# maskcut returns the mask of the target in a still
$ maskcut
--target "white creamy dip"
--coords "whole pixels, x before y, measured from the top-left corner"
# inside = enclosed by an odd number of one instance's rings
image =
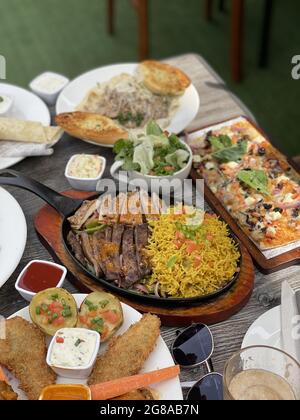
[[[50,361],[51,365],[57,367],[70,368],[87,367],[91,362],[97,346],[97,339],[94,332],[87,330],[73,328],[71,329],[63,329],[58,332],[53,345],[50,357]]]
[[[34,80],[32,84],[32,88],[37,91],[48,94],[53,94],[60,91],[65,86],[67,82],[66,78],[58,74],[52,73],[44,73],[35,80]]]
[[[101,173],[103,168],[103,164],[102,160],[99,156],[93,155],[87,155],[84,154],[80,155],[76,155],[72,160],[69,165],[67,175],[71,177],[82,179],[94,179],[98,178]]]

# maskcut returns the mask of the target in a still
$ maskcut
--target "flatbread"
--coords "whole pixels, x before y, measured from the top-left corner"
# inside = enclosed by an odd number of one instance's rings
[[[101,144],[114,145],[117,140],[124,138],[128,138],[128,132],[124,130],[116,124],[111,119],[95,113],[78,112],[58,114],[56,118],[56,123],[66,131],[70,135],[76,138],[88,140]]]
[[[0,118],[0,141],[10,141],[31,143],[44,144],[49,144],[56,140],[61,133],[61,129],[57,127],[44,127],[41,123],[37,122],[16,119],[10,118]]]
[[[179,69],[173,66],[163,63],[157,61],[149,60],[141,63],[138,68],[138,72],[145,86],[152,92],[159,95],[170,96],[179,96],[183,95],[186,89],[191,85],[191,81],[187,75]]]

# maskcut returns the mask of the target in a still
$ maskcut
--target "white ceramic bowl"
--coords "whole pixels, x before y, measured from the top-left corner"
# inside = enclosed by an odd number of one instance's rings
[[[121,183],[134,183],[134,180],[142,180],[147,182],[148,188],[151,188],[151,182],[156,181],[167,180],[171,182],[176,179],[182,181],[188,178],[192,168],[193,162],[193,153],[191,149],[188,144],[186,144],[182,139],[181,142],[186,148],[190,154],[190,158],[186,166],[181,170],[173,175],[169,176],[158,176],[144,175],[139,172],[135,171],[129,172],[129,178],[121,176],[119,172],[122,167],[124,163],[123,161],[117,161],[112,165],[111,170],[111,176],[116,180]]]
[[[42,263],[50,266],[59,268],[62,272],[62,274],[61,278],[56,287],[58,288],[62,288],[67,274],[67,270],[65,267],[51,262],[39,260],[33,260],[23,269],[17,280],[15,284],[16,289],[19,293],[26,301],[31,302],[33,298],[37,293],[31,292],[20,287],[19,285],[22,278],[26,270],[34,263]]]
[[[97,178],[83,178],[73,177],[68,175],[70,166],[72,162],[78,155],[73,155],[70,159],[66,167],[65,174],[65,176],[70,184],[75,190],[92,192],[97,190],[97,185],[103,176],[104,173],[106,169],[106,165],[107,163],[105,158],[101,156],[98,156],[101,161],[102,165],[102,168],[100,173]]]
[[[36,77],[30,84],[29,86],[32,92],[33,92],[46,102],[50,106],[55,105],[59,95],[65,88],[68,85],[70,81],[68,78],[60,74],[51,72],[45,72]],[[54,78],[61,80],[61,84],[56,88],[48,90],[38,85],[44,77],[49,79]]]
[[[81,380],[86,380],[91,374],[97,358],[99,352],[101,341],[100,335],[98,332],[90,330],[76,328],[77,332],[81,330],[85,332],[88,331],[93,334],[96,338],[96,346],[89,364],[88,365],[75,368],[74,367],[70,368],[58,366],[51,364],[51,356],[54,344],[58,335],[63,329],[58,331],[52,340],[48,349],[47,357],[46,361],[48,365],[57,375],[65,378]]]

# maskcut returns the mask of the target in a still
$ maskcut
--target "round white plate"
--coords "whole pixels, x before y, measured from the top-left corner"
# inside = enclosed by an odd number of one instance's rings
[[[14,104],[12,109],[7,116],[13,118],[33,121],[42,123],[43,125],[47,126],[51,124],[51,118],[49,110],[44,102],[38,97],[34,94],[22,88],[7,84],[0,83],[0,94],[9,96],[14,100]],[[22,158],[0,158],[0,170],[8,168],[18,163],[24,159]]]
[[[62,92],[59,97],[56,106],[56,113],[73,112],[83,100],[88,92],[95,87],[99,83],[108,82],[110,79],[123,73],[134,75],[138,64],[117,64],[96,69],[86,73],[73,80]],[[199,111],[200,103],[200,99],[197,91],[195,87],[191,85],[180,100],[180,106],[176,114],[172,119],[170,126],[166,128],[167,131],[178,134],[184,130],[194,119]],[[106,144],[102,146],[108,147]]]
[[[254,322],[248,331],[243,341],[242,348],[245,348],[253,346],[267,346],[275,348],[282,350],[281,337],[281,310],[280,305],[267,312]]]
[[[172,366],[174,366],[174,361],[167,346],[161,337],[158,340],[155,350],[151,354],[149,358],[146,362],[142,372],[148,372]],[[179,379],[178,377],[151,387],[157,390],[160,396],[161,400],[183,400],[183,395]],[[134,309],[124,304],[122,304],[124,315],[124,324],[118,332],[118,335],[122,334],[127,331],[130,326],[141,319],[142,315]],[[10,373],[6,371],[10,383],[18,394],[20,399],[27,399],[23,392],[18,389],[18,382]],[[28,307],[21,310],[10,317],[11,318],[18,316],[23,318],[26,320],[31,322],[28,309]],[[59,384],[65,384],[80,383],[84,384],[87,382],[58,377],[57,382]],[[74,297],[79,307],[87,295],[79,294],[75,294]],[[106,352],[107,344],[101,345],[100,353]]]
[[[4,189],[0,188],[0,268],[0,288],[8,280],[17,267],[23,255],[25,249],[27,237],[27,227],[25,218],[22,209],[16,200]]]

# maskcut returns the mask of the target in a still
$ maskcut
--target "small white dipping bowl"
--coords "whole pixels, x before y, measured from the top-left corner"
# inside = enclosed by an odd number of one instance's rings
[[[56,102],[59,95],[65,87],[69,84],[70,80],[66,77],[60,74],[51,72],[45,72],[36,77],[30,84],[29,86],[32,92],[33,92],[46,102],[49,106],[53,106]]]
[[[104,172],[105,172],[107,163],[105,158],[101,156],[97,156],[101,161],[102,165],[102,168],[100,173],[97,178],[83,178],[75,177],[68,175],[70,166],[72,163],[73,159],[74,159],[81,155],[75,155],[70,158],[70,159],[66,167],[65,173],[65,177],[66,177],[70,185],[76,190],[82,191],[95,192],[97,189],[98,182],[102,179]]]
[[[84,329],[76,328],[76,331],[88,332],[95,336],[96,340],[96,345],[91,359],[89,364],[85,366],[76,367],[69,367],[71,368],[51,364],[51,357],[54,345],[55,345],[58,334],[66,329],[59,330],[53,338],[48,349],[47,357],[46,362],[48,365],[57,375],[65,378],[81,380],[86,380],[91,374],[97,358],[100,347],[101,341],[100,334],[95,331]]]
[[[20,283],[22,278],[26,271],[33,263],[37,263],[47,265],[58,268],[62,271],[62,275],[61,278],[56,287],[58,288],[62,288],[67,274],[67,270],[65,267],[51,262],[39,260],[33,260],[23,269],[17,280],[15,284],[16,289],[19,293],[26,301],[31,302],[33,298],[37,293],[31,292],[20,287]]]

